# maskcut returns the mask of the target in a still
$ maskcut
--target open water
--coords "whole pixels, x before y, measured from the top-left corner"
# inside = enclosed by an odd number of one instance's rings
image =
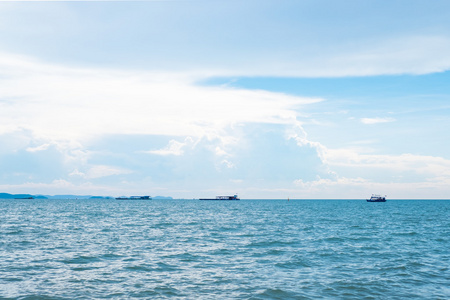
[[[247,200],[227,202],[183,200],[121,201],[111,200],[0,200],[0,299],[7,299],[291,299],[450,299],[450,201],[389,201],[385,203],[370,203],[360,200],[305,200],[297,201]]]

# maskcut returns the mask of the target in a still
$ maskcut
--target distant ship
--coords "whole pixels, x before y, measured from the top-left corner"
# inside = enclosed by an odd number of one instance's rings
[[[367,202],[386,202],[386,196],[382,197],[381,195],[372,194],[371,198],[370,199],[366,199]]]
[[[149,196],[132,196],[130,197],[123,196],[115,198],[117,200],[151,200],[153,199]]]
[[[216,198],[201,198],[198,200],[214,200],[225,201],[232,200],[237,201],[235,200],[240,200],[237,195],[232,195],[234,196],[216,196]]]
[[[35,198],[31,196],[29,197],[23,197],[13,198],[16,199],[35,199]]]

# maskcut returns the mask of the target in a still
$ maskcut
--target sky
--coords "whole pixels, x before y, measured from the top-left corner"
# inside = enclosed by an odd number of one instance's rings
[[[107,196],[135,195],[168,196],[187,199],[237,194],[243,199],[364,199],[375,193],[394,199],[450,199],[450,1],[406,1],[262,0],[254,1],[190,0],[168,1],[0,1],[0,191],[9,193],[98,195]]]

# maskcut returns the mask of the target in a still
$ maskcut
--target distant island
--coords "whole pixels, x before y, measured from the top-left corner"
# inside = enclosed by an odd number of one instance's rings
[[[47,197],[40,195],[21,194],[14,194],[4,193],[0,193],[0,199],[47,199]]]
[[[71,194],[65,195],[43,195],[21,194],[0,193],[0,199],[75,199],[73,200],[80,199],[80,200],[87,199],[99,199],[99,200],[103,199],[108,200],[108,199],[112,200],[116,198],[112,196],[104,196],[82,195],[69,195]],[[172,197],[160,196],[155,196],[157,197],[152,197],[153,199],[160,200],[169,200],[173,199]]]

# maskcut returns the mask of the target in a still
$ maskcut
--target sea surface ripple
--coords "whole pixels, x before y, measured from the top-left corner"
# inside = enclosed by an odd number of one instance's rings
[[[0,299],[280,299],[450,299],[450,201],[413,200],[391,201],[384,203],[370,203],[360,200],[253,200],[231,201],[161,200],[141,201],[91,200],[8,200],[0,200]]]

